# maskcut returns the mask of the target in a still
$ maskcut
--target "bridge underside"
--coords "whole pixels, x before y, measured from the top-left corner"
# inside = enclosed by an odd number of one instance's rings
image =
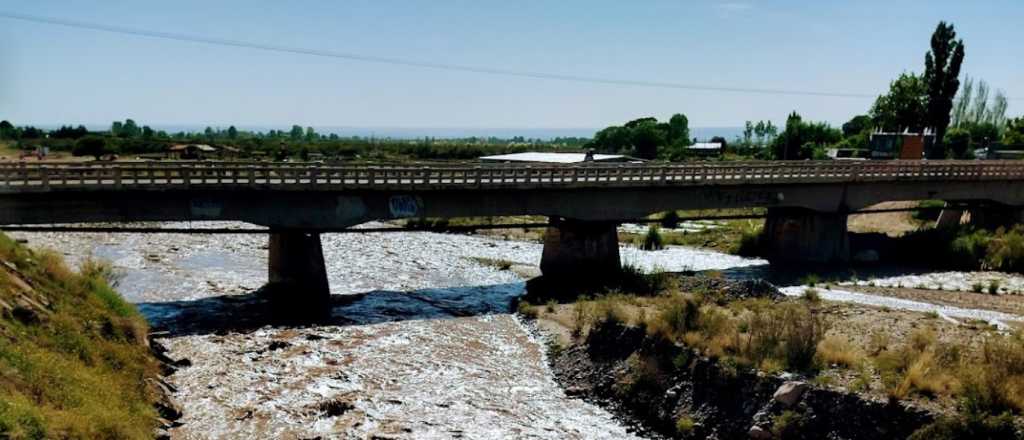
[[[988,181],[944,183],[897,182],[830,184],[652,186],[632,188],[546,188],[507,190],[350,191],[345,192],[280,190],[154,190],[90,191],[62,190],[4,194],[0,198],[0,224],[35,224],[161,221],[240,221],[277,229],[336,230],[371,221],[421,217],[468,217],[533,215],[601,222],[612,222],[640,218],[662,211],[761,207],[768,208],[801,208],[824,213],[848,212],[886,201],[939,199],[949,201],[986,201],[1005,206],[1024,206],[1024,186],[1014,182]]]
[[[560,188],[395,191],[336,191],[255,189],[124,190],[116,191],[53,190],[3,194],[0,198],[0,224],[34,224],[184,221],[238,221],[267,226],[271,235],[269,277],[272,293],[285,303],[326,304],[329,292],[318,232],[341,229],[370,221],[425,217],[546,216],[553,219],[546,238],[541,267],[546,276],[587,278],[620,270],[616,225],[620,222],[670,210],[768,207],[765,249],[771,262],[790,263],[848,261],[849,247],[846,237],[846,213],[885,201],[940,199],[961,204],[982,202],[1005,207],[1008,218],[1019,219],[1017,207],[1024,206],[1024,186],[1012,181],[990,181],[896,182],[738,185]]]

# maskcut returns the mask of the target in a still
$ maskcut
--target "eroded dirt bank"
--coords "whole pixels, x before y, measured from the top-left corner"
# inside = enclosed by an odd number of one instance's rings
[[[558,382],[571,394],[595,401],[618,412],[640,420],[658,434],[670,438],[714,439],[787,438],[810,439],[858,439],[905,438],[933,419],[928,413],[899,404],[868,400],[855,395],[813,386],[792,375],[769,375],[743,370],[697,355],[692,350],[648,338],[642,329],[607,323],[590,332],[587,339],[554,354],[550,360]]]

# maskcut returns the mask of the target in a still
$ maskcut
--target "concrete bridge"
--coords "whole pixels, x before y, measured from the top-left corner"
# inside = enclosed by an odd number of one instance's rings
[[[768,258],[774,262],[827,262],[849,258],[845,218],[850,212],[885,201],[937,199],[959,204],[986,204],[997,208],[1013,221],[1024,204],[1024,163],[1012,161],[807,161],[799,162],[729,162],[653,165],[624,164],[572,166],[330,166],[313,163],[222,162],[157,162],[0,164],[0,225],[105,222],[236,220],[270,227],[270,281],[295,284],[324,298],[328,289],[318,233],[371,221],[410,218],[539,215],[551,218],[540,267],[546,275],[571,276],[619,269],[616,227],[621,222],[668,210],[768,207],[766,226]]]

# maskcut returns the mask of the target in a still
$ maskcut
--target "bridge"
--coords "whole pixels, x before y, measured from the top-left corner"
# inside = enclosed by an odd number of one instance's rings
[[[328,293],[319,234],[371,221],[422,217],[545,216],[550,219],[540,266],[545,275],[569,277],[617,270],[620,266],[616,228],[621,222],[671,210],[766,207],[766,254],[772,262],[826,262],[849,259],[846,222],[848,213],[885,201],[938,199],[957,206],[987,204],[991,211],[1015,222],[1024,204],[1024,163],[1011,161],[786,161],[778,162],[725,162],[682,164],[593,164],[569,166],[515,165],[392,166],[251,162],[0,163],[0,225],[23,225],[104,222],[191,221],[242,221],[270,228],[270,283],[297,283],[311,297],[325,299]],[[951,210],[942,217],[959,219],[959,212]]]

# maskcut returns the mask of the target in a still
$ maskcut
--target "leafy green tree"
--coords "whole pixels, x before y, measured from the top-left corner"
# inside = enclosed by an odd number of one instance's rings
[[[235,126],[231,125],[227,130],[227,134],[228,138],[233,140],[238,138],[238,131]]]
[[[618,153],[631,147],[630,130],[620,126],[611,126],[597,132],[591,142],[587,144],[588,148],[592,148],[596,151],[603,153]]]
[[[754,124],[749,120],[745,122],[745,126],[743,132],[743,141],[746,147],[752,146],[752,142],[754,130]]]
[[[318,136],[313,127],[307,127],[305,133],[305,140],[311,142],[317,140]]]
[[[665,144],[665,133],[658,126],[657,122],[651,118],[652,120],[644,120],[632,126],[630,136],[636,157],[644,159],[652,159],[657,158],[658,146]]]
[[[142,131],[142,138],[145,139],[152,139],[155,135],[155,133],[153,129],[147,125],[148,126],[143,126]]]
[[[798,160],[811,159],[820,155],[818,149],[823,154],[825,146],[835,144],[841,140],[842,136],[840,131],[823,122],[812,123],[804,122],[801,116],[794,111],[787,119],[785,130],[772,141],[772,153],[775,159],[782,160]]]
[[[138,126],[135,121],[129,118],[125,120],[121,131],[119,134],[120,137],[131,138],[135,138],[140,136],[141,130]]]
[[[800,149],[803,144],[803,135],[802,131],[804,125],[801,116],[794,111],[787,117],[786,128],[773,144],[774,158],[782,160],[794,160],[799,159]]]
[[[952,128],[945,134],[945,145],[949,148],[953,158],[962,159],[968,157],[968,153],[972,144],[972,136],[969,130],[962,128]]]
[[[689,145],[690,139],[690,133],[688,125],[688,119],[685,115],[676,113],[670,119],[668,125],[668,131],[666,141],[669,144],[676,145],[680,141],[685,142],[685,145]]]
[[[872,122],[870,116],[866,115],[858,115],[842,125],[843,137],[849,137],[857,135],[871,129]]]
[[[93,156],[97,161],[104,155],[113,153],[112,149],[108,147],[105,139],[98,136],[87,136],[78,140],[72,150],[72,156]]]
[[[114,121],[111,126],[110,132],[112,136],[116,137],[120,137],[122,131],[123,125],[124,124],[120,121]]]
[[[17,134],[16,128],[7,120],[2,120],[4,121],[0,121],[0,139],[15,139]]]
[[[989,143],[1000,141],[1000,136],[998,127],[993,122],[980,122],[982,123],[965,124],[960,127],[963,128],[970,132],[973,142],[972,147],[977,148],[987,147]]]
[[[963,40],[956,40],[956,33],[952,24],[940,22],[931,38],[931,50],[926,54],[924,80],[927,92],[925,126],[935,129],[936,141],[935,150],[942,151],[941,143],[950,122],[954,99],[960,84],[959,78],[961,67],[965,54]]]
[[[1019,118],[1008,120],[1003,140],[1003,143],[1007,145],[1024,145],[1024,117]]]
[[[298,141],[302,140],[304,133],[303,128],[298,125],[293,125],[290,132],[290,136],[289,136],[292,141]]]
[[[871,118],[874,126],[890,132],[900,132],[907,130],[914,132],[922,132],[925,122],[924,117],[927,107],[926,95],[927,87],[922,78],[912,73],[904,73],[897,79],[890,83],[890,89],[888,93],[877,98],[871,110]]]

